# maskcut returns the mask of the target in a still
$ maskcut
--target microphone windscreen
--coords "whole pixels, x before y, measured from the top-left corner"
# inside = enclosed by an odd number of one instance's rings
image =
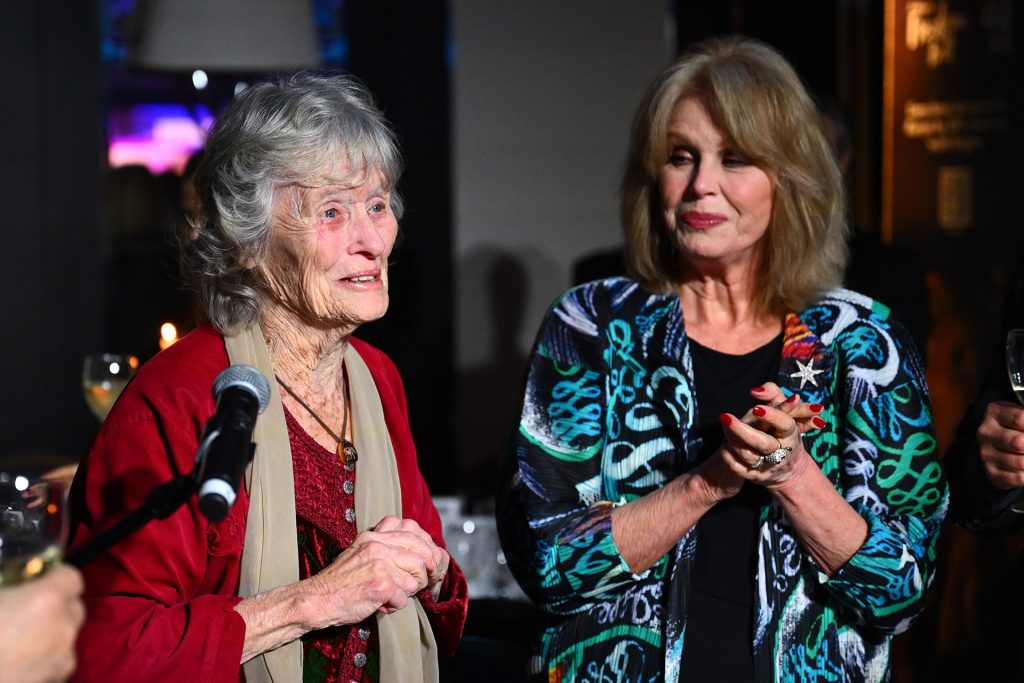
[[[268,380],[254,366],[239,364],[229,366],[218,375],[213,384],[213,396],[216,401],[222,392],[230,387],[248,388],[258,399],[259,408],[258,412],[262,413],[269,403],[270,393],[270,388]]]

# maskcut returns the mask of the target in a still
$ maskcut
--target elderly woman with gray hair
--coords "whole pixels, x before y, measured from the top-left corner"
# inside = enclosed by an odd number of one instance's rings
[[[78,681],[235,680],[260,681],[436,681],[439,657],[453,654],[467,613],[466,582],[444,548],[439,518],[417,465],[401,379],[389,358],[352,335],[361,324],[380,318],[388,308],[388,259],[397,234],[401,205],[395,191],[401,164],[393,134],[363,87],[344,76],[299,75],[250,87],[218,118],[197,177],[203,208],[194,237],[183,244],[183,264],[209,322],[149,361],[122,394],[79,469],[72,492],[72,553],[137,508],[153,487],[191,469],[204,427],[216,408],[210,390],[215,377],[230,364],[252,364],[271,380],[271,401],[255,427],[256,453],[234,505],[222,521],[208,523],[192,500],[167,518],[149,524],[83,567],[88,618],[78,645]]]

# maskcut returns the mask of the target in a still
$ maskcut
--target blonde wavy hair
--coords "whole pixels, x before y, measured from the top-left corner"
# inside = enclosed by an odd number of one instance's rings
[[[775,49],[755,40],[735,37],[701,42],[686,52],[650,85],[634,118],[627,161],[621,188],[621,219],[626,238],[626,263],[631,275],[649,291],[666,294],[676,290],[681,280],[680,261],[674,239],[663,223],[657,182],[659,171],[668,161],[668,128],[674,108],[682,98],[698,98],[728,145],[766,172],[772,180],[773,204],[754,303],[762,311],[773,313],[802,309],[824,291],[841,284],[847,258],[848,221],[842,178],[832,150],[823,133],[816,106],[790,64]]]

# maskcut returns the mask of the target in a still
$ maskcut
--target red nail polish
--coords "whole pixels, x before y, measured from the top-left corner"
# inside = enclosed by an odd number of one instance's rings
[[[815,414],[823,412],[823,404],[810,404],[809,407],[810,411]]]
[[[762,406],[758,405],[753,408],[752,411],[754,415],[760,417],[764,417],[767,413],[766,409]]]
[[[794,393],[787,398],[785,402],[787,403],[791,403],[795,402],[798,398],[798,394]]]
[[[826,422],[821,418],[816,416],[812,418],[812,422],[816,428],[820,429],[826,427]]]
[[[766,390],[763,386],[754,387],[751,391],[755,393],[762,393]]]
[[[729,414],[721,413],[719,416],[720,423],[724,426],[728,426],[731,424],[732,418]]]

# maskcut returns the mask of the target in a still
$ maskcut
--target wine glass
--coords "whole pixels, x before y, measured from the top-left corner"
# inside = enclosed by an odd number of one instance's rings
[[[103,353],[87,355],[84,360],[83,371],[83,390],[86,403],[99,420],[104,420],[120,393],[134,374],[139,364],[138,358],[132,355]]]
[[[12,585],[33,579],[60,562],[67,531],[64,485],[58,482],[38,480],[21,473],[0,471],[0,586]]]

